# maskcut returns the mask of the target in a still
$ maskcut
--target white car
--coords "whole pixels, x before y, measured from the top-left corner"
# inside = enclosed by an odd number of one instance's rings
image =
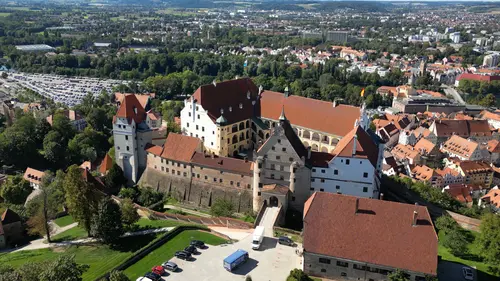
[[[473,273],[472,269],[469,267],[463,267],[462,269],[463,275],[466,280],[474,280]]]

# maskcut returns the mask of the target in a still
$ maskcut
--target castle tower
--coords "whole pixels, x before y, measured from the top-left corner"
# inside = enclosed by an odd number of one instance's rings
[[[424,59],[422,59],[420,63],[420,76],[422,77],[426,75],[426,60]]]
[[[260,207],[260,198],[259,194],[260,190],[260,182],[261,170],[264,164],[264,157],[260,156],[256,158],[254,167],[253,172],[253,210],[254,212],[258,212]]]

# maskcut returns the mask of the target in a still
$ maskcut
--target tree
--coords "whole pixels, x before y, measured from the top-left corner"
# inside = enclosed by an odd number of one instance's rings
[[[86,120],[94,130],[101,132],[107,132],[107,128],[108,124],[111,124],[111,120],[108,119],[107,112],[102,108],[92,108],[86,118]]]
[[[462,256],[468,253],[468,246],[467,248],[468,243],[466,235],[463,229],[460,229],[460,227],[457,227],[447,232],[445,238],[443,242],[443,246],[449,249],[452,254],[456,256]]]
[[[139,197],[137,199],[138,203],[143,206],[150,206],[162,200],[163,200],[163,194],[159,192],[155,191],[150,188],[141,188]]]
[[[2,76],[3,79],[7,79],[8,78],[8,74],[6,72],[2,72],[1,78]]]
[[[396,271],[389,274],[388,277],[390,281],[410,281],[409,276],[408,274],[398,269]]]
[[[122,271],[118,271],[114,270],[116,271],[112,271],[109,277],[109,281],[130,281],[130,280]]]
[[[52,130],[47,134],[43,140],[43,152],[44,158],[55,166],[64,167],[66,160],[66,142],[62,141],[62,136],[58,131]]]
[[[64,180],[64,184],[66,204],[69,209],[69,212],[78,224],[86,230],[90,237],[91,220],[97,209],[98,196],[93,189],[93,186],[84,180],[82,175],[82,171],[78,166],[74,165],[69,167]]]
[[[479,239],[479,244],[481,248],[481,252],[483,256],[488,263],[492,265],[496,265],[497,269],[500,262],[500,217],[497,215],[489,213],[484,215],[481,220]]]
[[[122,200],[120,207],[121,207],[122,221],[124,225],[130,226],[138,221],[140,217],[138,213],[137,214],[137,209],[134,204],[132,200],[128,198]]]
[[[30,185],[28,181],[26,181],[20,174],[15,176],[9,176],[7,180],[3,185],[0,191],[1,197],[7,202],[13,204],[24,204],[27,198],[33,190]]]
[[[106,175],[104,177],[104,182],[107,188],[111,189],[118,188],[127,183],[127,179],[125,177],[121,168],[115,163],[114,162],[112,166]]]
[[[129,187],[130,188],[122,187],[119,192],[119,197],[122,198],[128,198],[134,201],[138,194],[138,192],[135,188]]]
[[[40,274],[40,281],[82,281],[82,274],[88,269],[89,265],[80,265],[75,262],[75,256],[61,256],[49,263],[47,265]]]
[[[231,217],[234,211],[234,206],[232,202],[228,200],[224,199],[217,199],[215,203],[213,204],[212,204],[210,212],[212,216],[218,217],[222,216],[223,217]]]
[[[91,229],[92,236],[101,240],[106,244],[112,244],[117,241],[124,232],[122,224],[122,215],[119,206],[110,198],[105,197],[100,200],[97,212],[97,214],[93,217]]]
[[[287,281],[312,281],[313,279],[311,278],[305,273],[300,269],[295,269],[291,270],[289,275],[286,280]]]

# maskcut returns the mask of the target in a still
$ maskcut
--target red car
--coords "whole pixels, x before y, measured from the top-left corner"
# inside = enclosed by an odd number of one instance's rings
[[[154,266],[151,271],[154,273],[159,275],[163,275],[165,273],[165,269],[161,266]]]

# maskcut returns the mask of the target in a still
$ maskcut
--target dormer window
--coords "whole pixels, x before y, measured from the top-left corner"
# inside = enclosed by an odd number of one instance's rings
[[[239,105],[240,110],[241,109],[243,108],[243,104],[241,102]]]

